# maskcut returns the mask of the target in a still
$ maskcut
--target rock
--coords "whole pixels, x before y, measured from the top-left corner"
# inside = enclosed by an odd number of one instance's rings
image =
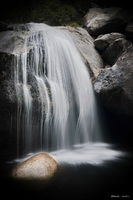
[[[131,45],[130,45],[127,50],[124,51],[117,61],[113,66],[109,68],[103,69],[97,78],[94,84],[94,88],[97,94],[101,99],[104,105],[109,109],[115,113],[130,115],[133,115],[133,46]]]
[[[127,23],[132,17],[128,11],[124,11],[122,8],[116,7],[111,7],[109,8],[93,8],[89,9],[88,13],[86,14],[84,18],[85,20],[85,26],[86,26],[88,31],[91,35],[96,36],[102,34],[113,32],[119,32],[124,31],[124,29]]]
[[[127,27],[126,25],[125,33],[128,39],[132,41],[133,41],[133,22],[129,22],[131,23],[128,23]]]
[[[94,41],[95,48],[100,51],[102,52],[103,51],[111,44],[116,40],[121,38],[125,38],[125,36],[123,34],[119,33],[118,33],[114,32],[116,33],[111,33],[98,36]]]
[[[68,31],[73,39],[75,44],[84,60],[85,63],[88,67],[90,74],[93,78],[96,78],[98,75],[100,71],[104,66],[103,62],[100,55],[99,54],[96,50],[94,46],[94,39],[90,36],[86,30],[80,27],[75,28],[73,27],[67,26],[69,27],[61,27],[59,28]]]
[[[57,164],[55,160],[49,155],[45,153],[39,153],[29,158],[23,162],[17,165],[12,171],[12,175],[14,178],[18,178],[35,179],[45,179],[49,178],[53,176],[57,169]]]
[[[6,137],[7,142],[9,138],[9,133],[11,133],[11,120],[15,113],[17,108],[16,91],[14,83],[14,77],[13,79],[14,73],[14,63],[13,65],[14,57],[14,53],[15,45],[18,49],[22,50],[24,39],[22,38],[20,33],[17,33],[13,31],[2,31],[4,32],[0,32],[0,119],[1,123],[0,124],[0,132],[4,134]],[[10,139],[11,141],[11,136]]]
[[[0,122],[1,120],[0,127],[0,132],[6,131],[9,133],[10,131],[11,123],[9,120],[11,116],[12,111],[14,110],[15,92],[14,82],[12,78],[12,69],[13,65],[12,60],[13,56],[10,54],[2,52],[0,52]]]
[[[131,42],[129,42],[129,41],[125,39],[124,35],[117,33],[112,33],[110,34],[106,34],[98,37],[94,42],[96,49],[100,52],[102,57],[106,64],[111,65],[111,66],[115,63],[118,58],[131,44]]]
[[[112,66],[117,60],[119,57],[131,44],[130,42],[124,39],[120,38],[120,39],[115,40],[113,43],[108,46],[104,52],[103,51],[101,55],[104,60],[107,64]]]

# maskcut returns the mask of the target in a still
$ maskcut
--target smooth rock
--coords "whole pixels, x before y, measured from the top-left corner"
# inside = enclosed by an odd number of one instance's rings
[[[53,176],[57,169],[57,164],[55,160],[49,155],[45,153],[40,153],[38,154],[33,156],[29,158],[23,162],[19,164],[14,168],[12,172],[12,176],[15,178],[19,178],[34,179],[45,179],[49,178]]]
[[[98,36],[94,41],[95,48],[100,51],[103,51],[111,44],[116,40],[121,38],[125,38],[125,36],[123,34],[114,32],[115,33],[111,33]]]
[[[103,59],[107,64],[112,66],[117,60],[121,55],[131,44],[132,43],[124,39],[121,38],[114,41],[114,42],[109,45],[101,55]]]
[[[97,78],[94,85],[94,88],[97,94],[102,101],[104,105],[105,106],[109,109],[115,113],[130,115],[133,115],[133,47],[131,44],[122,54],[118,59],[116,63],[111,67],[103,70],[101,72]]]
[[[86,14],[84,18],[85,20],[85,26],[86,26],[88,31],[91,35],[96,36],[102,34],[113,32],[119,32],[124,31],[126,25],[128,21],[129,20],[130,20],[132,16],[130,15],[128,11],[124,11],[122,8],[116,7],[111,7],[107,8],[93,8],[89,9],[88,13]]]
[[[111,66],[116,62],[119,57],[131,44],[132,43],[124,38],[126,37],[122,34],[116,33],[112,33],[110,34],[106,34],[98,37],[94,42],[96,48],[99,52],[101,55],[104,61],[107,65],[111,65]]]

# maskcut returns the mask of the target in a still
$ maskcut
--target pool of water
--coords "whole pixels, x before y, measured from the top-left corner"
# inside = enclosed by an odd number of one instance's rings
[[[87,146],[88,144],[74,146],[72,150],[64,150],[52,152],[50,153],[58,163],[58,170],[54,177],[49,180],[45,181],[33,180],[16,180],[6,176],[1,177],[1,186],[0,184],[1,191],[1,195],[3,192],[5,199],[10,193],[10,197],[16,198],[31,199],[72,199],[91,200],[95,199],[99,200],[120,199],[132,199],[132,176],[133,162],[132,152],[126,152],[119,149],[114,146],[109,145],[104,143],[95,143],[97,144]],[[32,153],[24,158],[17,160],[16,159],[11,162],[6,162],[5,165],[8,169],[15,165],[19,162],[23,160],[32,155]]]

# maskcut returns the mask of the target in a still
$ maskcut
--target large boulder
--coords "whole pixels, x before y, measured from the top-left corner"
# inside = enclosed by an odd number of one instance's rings
[[[95,47],[100,53],[103,59],[107,65],[111,65],[111,66],[115,63],[118,58],[131,44],[132,43],[127,40],[126,40],[124,35],[119,33],[111,33],[109,34],[101,35],[94,41]]]
[[[29,158],[16,166],[12,171],[12,175],[14,178],[18,178],[35,179],[45,179],[49,178],[53,176],[57,169],[57,164],[55,160],[49,155],[45,153],[39,153]]]
[[[122,8],[116,7],[112,7],[108,8],[93,8],[89,9],[88,13],[85,16],[85,26],[86,26],[88,31],[91,35],[96,36],[100,34],[103,34],[113,32],[119,32],[124,31],[124,29],[128,21],[131,20],[132,16],[131,15],[128,11],[124,11]]]
[[[109,109],[115,113],[130,115],[133,115],[133,47],[131,44],[122,54],[118,59],[116,63],[111,67],[105,69],[101,71],[95,82],[94,87],[95,90],[97,94],[101,99],[104,105],[105,106]]]

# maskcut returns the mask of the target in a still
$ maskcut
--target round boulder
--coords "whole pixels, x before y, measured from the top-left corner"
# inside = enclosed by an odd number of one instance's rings
[[[17,165],[12,171],[12,176],[16,178],[36,179],[46,179],[51,177],[52,176],[53,176],[57,169],[57,164],[55,160],[49,155],[45,153],[39,153],[29,158],[23,162]]]
[[[89,33],[93,36],[97,36],[101,34],[104,34],[112,32],[123,32],[128,22],[132,20],[132,15],[131,11],[123,9],[119,7],[108,7],[106,8],[90,8],[84,18],[85,25]]]

